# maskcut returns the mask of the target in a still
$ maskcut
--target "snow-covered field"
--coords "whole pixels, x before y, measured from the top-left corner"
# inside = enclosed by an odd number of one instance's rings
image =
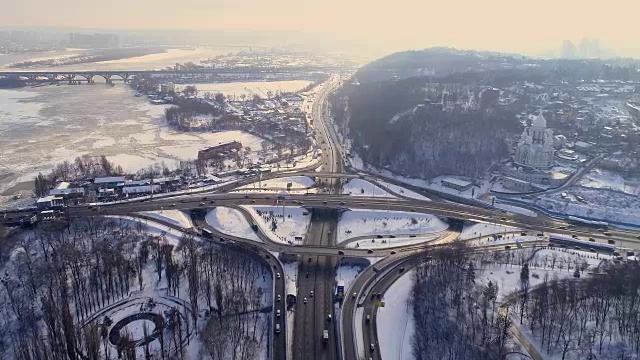
[[[378,181],[379,184],[387,188],[393,192],[402,196],[409,197],[417,200],[430,201],[430,199],[429,198],[415,192],[411,190],[401,187],[400,186],[383,181]]]
[[[188,229],[193,228],[193,224],[189,216],[183,212],[179,210],[162,210],[160,211],[152,211],[142,212],[141,214],[158,220],[167,222],[184,229]]]
[[[401,212],[378,210],[350,210],[343,213],[338,224],[337,242],[340,243],[348,239],[362,236],[389,235],[414,235],[434,233],[446,230],[449,225],[445,222],[433,215],[427,214],[408,212]]]
[[[379,187],[374,184],[364,180],[358,179],[352,179],[343,185],[343,194],[358,196],[379,197],[395,197]]]
[[[495,224],[483,223],[478,223],[466,222],[461,233],[459,237],[460,240],[465,240],[495,234],[505,234],[511,232],[520,231],[517,228],[504,226]]]
[[[304,207],[285,206],[283,211],[283,207],[271,206],[242,206],[248,210],[267,236],[273,241],[287,244],[298,245],[302,245],[311,221],[310,213]]]
[[[246,220],[241,211],[226,207],[217,207],[208,212],[205,219],[208,224],[220,232],[226,234],[244,238],[260,242],[263,242],[251,228],[250,224]]]
[[[412,282],[414,271],[409,271],[402,276],[386,291],[382,300],[386,306],[378,308],[377,321],[377,327],[381,359],[409,360],[413,359],[411,343],[411,338],[414,331],[414,322],[412,316],[412,308],[409,302],[413,281]]]

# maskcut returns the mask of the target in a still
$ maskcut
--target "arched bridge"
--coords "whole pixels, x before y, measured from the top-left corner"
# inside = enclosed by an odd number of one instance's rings
[[[94,70],[72,71],[48,71],[44,70],[32,71],[10,71],[0,72],[0,78],[24,79],[34,81],[56,81],[85,82],[92,83],[95,77],[101,77],[105,79],[108,84],[116,80],[120,80],[127,82],[134,77],[140,76],[151,77],[168,77],[181,78],[194,77],[202,75],[235,74],[271,74],[325,72],[335,71],[337,68],[319,67],[300,67],[272,68],[254,67],[237,69],[231,68],[212,68],[190,69],[152,70]]]

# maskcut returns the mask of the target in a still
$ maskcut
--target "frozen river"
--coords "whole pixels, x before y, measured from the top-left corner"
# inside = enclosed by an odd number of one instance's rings
[[[145,70],[162,69],[168,66],[172,67],[177,63],[185,63],[191,61],[195,63],[224,54],[225,51],[209,48],[197,48],[193,49],[169,49],[164,53],[160,53],[124,59],[81,64],[77,64],[33,69],[38,71],[55,70],[75,70],[79,71],[88,70]],[[56,51],[27,54],[7,55],[0,55],[0,69],[3,71],[24,71],[25,69],[8,68],[10,64],[27,60],[33,61],[54,58],[61,58],[80,54],[83,51],[71,49],[67,51]]]
[[[181,160],[194,159],[199,149],[226,140],[238,140],[255,150],[260,150],[262,139],[239,131],[232,131],[212,133],[180,133],[167,128],[164,118],[165,105],[151,105],[142,97],[133,97],[133,91],[124,85],[112,87],[101,84],[96,85],[52,86],[14,90],[0,90],[0,203],[4,203],[18,190],[31,190],[33,177],[39,172],[48,173],[55,164],[67,160],[72,161],[83,154],[104,155],[130,173],[163,160],[169,167]]]

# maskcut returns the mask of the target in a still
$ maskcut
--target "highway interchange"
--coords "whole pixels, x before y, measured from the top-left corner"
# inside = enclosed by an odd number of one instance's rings
[[[71,218],[102,215],[127,215],[142,216],[138,212],[167,209],[176,209],[198,214],[217,206],[262,205],[303,206],[312,210],[312,221],[303,245],[295,246],[273,242],[261,231],[257,231],[262,242],[223,234],[210,226],[201,218],[194,216],[194,222],[199,229],[206,229],[213,233],[214,240],[225,246],[236,246],[260,256],[274,273],[273,323],[280,323],[282,331],[273,335],[274,345],[270,355],[272,359],[379,359],[374,302],[370,294],[382,294],[404,273],[422,261],[424,249],[432,245],[391,246],[386,249],[363,249],[349,248],[336,243],[338,212],[348,209],[371,209],[428,213],[442,218],[491,223],[523,229],[531,233],[548,232],[594,238],[598,243],[614,239],[619,245],[635,249],[640,242],[637,232],[612,228],[606,236],[587,226],[569,226],[563,221],[544,216],[530,217],[485,207],[446,201],[430,194],[431,202],[404,197],[371,197],[342,195],[340,190],[344,176],[333,176],[344,171],[343,152],[329,119],[329,95],[340,85],[340,78],[333,76],[318,90],[311,114],[322,153],[321,172],[315,175],[317,181],[327,192],[316,194],[288,195],[283,201],[274,194],[256,193],[228,193],[232,188],[244,185],[256,179],[245,179],[216,190],[200,193],[113,204],[75,206],[66,208],[67,215]],[[341,307],[335,307],[335,269],[342,258],[384,257],[379,262],[360,273],[348,290]],[[297,300],[293,308],[295,316],[292,347],[287,350],[286,287],[281,259],[272,254],[277,253],[297,256],[298,266]],[[269,174],[269,178],[311,172],[309,168],[296,172]],[[355,339],[356,327],[362,329],[362,339]],[[328,330],[330,335],[327,341],[322,340],[323,330]],[[505,249],[503,245],[485,247],[492,250]],[[450,232],[447,242],[453,240],[458,235]],[[364,314],[373,315],[367,321]],[[373,343],[374,351],[368,348]]]

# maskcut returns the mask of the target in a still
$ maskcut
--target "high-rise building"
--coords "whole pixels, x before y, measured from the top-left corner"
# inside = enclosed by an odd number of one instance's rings
[[[582,38],[582,39],[579,46],[578,57],[582,58],[586,58],[590,57],[590,49],[591,45],[589,39],[585,37],[586,38]]]
[[[562,50],[561,57],[564,58],[570,59],[578,57],[577,56],[577,51],[576,47],[572,41],[568,40],[564,40]]]
[[[590,57],[594,58],[598,58],[602,55],[600,49],[600,40],[597,38],[592,38],[591,40],[589,52]]]

